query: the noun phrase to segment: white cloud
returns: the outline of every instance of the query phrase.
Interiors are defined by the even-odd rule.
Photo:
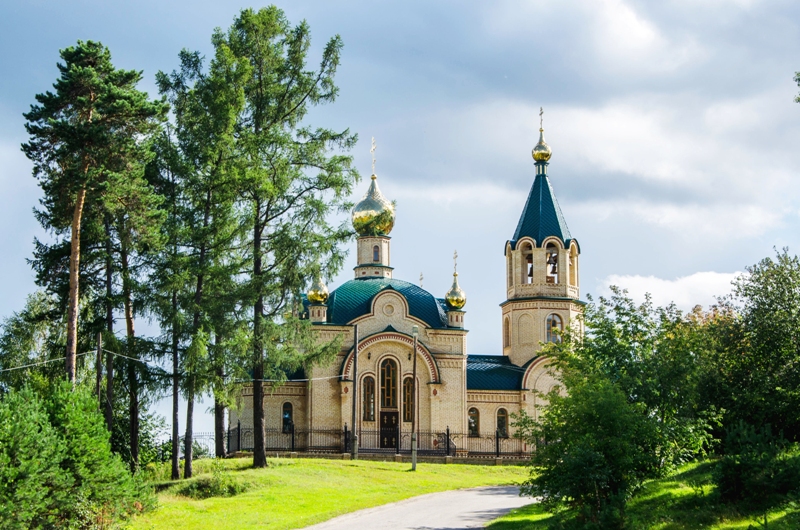
[[[545,108],[546,137],[554,152],[550,170],[559,196],[581,195],[581,207],[596,210],[598,218],[621,217],[670,231],[728,240],[756,237],[782,225],[797,209],[800,192],[793,184],[800,169],[800,154],[791,148],[800,142],[800,123],[788,120],[785,107],[791,104],[792,92],[782,89],[736,99],[704,101],[692,96],[647,94],[622,98],[599,106],[557,105]],[[431,200],[439,204],[475,204],[501,207],[527,189],[533,174],[529,152],[538,134],[538,107],[526,101],[497,98],[464,107],[445,107],[394,123],[392,135],[405,140],[405,149],[420,154],[419,158],[399,157],[403,164],[395,164],[386,182],[400,182],[405,172],[426,176],[412,187],[395,190],[395,197]],[[594,180],[598,191],[605,177],[608,183],[599,196],[589,196],[566,174]]]
[[[651,294],[653,303],[657,306],[665,306],[673,302],[681,309],[688,311],[698,304],[706,308],[716,302],[716,298],[731,293],[731,282],[740,272],[727,273],[713,272],[709,271],[696,273],[671,280],[652,276],[630,275],[611,275],[600,282],[600,295],[607,296],[611,294],[610,286],[617,286],[627,290],[633,300],[640,303],[644,301],[646,292]]]
[[[598,0],[591,2],[568,0],[556,3],[534,0],[526,2],[493,2],[484,17],[485,30],[493,38],[515,40],[533,38],[540,42],[561,40],[565,34],[569,36],[571,55],[561,54],[559,59],[602,71],[604,75],[627,75],[639,77],[655,74],[669,74],[683,67],[701,62],[709,58],[709,53],[699,41],[686,33],[668,34],[653,20],[623,0]]]
[[[607,67],[617,71],[664,73],[673,71],[691,62],[696,62],[705,58],[707,54],[699,44],[693,39],[685,37],[671,39],[664,35],[654,23],[638,13],[622,0],[604,0],[588,4],[594,32],[593,40],[594,48]]]

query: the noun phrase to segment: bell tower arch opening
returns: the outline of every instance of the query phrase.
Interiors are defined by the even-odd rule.
[[[533,245],[527,241],[522,244],[520,251],[522,264],[521,271],[522,273],[521,284],[529,284],[533,283],[534,276],[533,253]]]
[[[559,277],[558,248],[555,243],[549,242],[546,247],[546,283],[551,284],[559,284]]]

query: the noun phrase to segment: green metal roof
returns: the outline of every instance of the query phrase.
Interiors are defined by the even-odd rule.
[[[430,293],[416,285],[402,280],[383,278],[362,278],[348,281],[330,293],[328,304],[328,323],[343,325],[370,312],[373,298],[381,292],[388,289],[393,290],[404,296],[408,303],[410,314],[423,321],[431,328],[447,328],[447,319],[443,300],[437,299]]]
[[[568,247],[572,238],[546,173],[536,174],[536,176],[511,243],[514,249],[518,240],[526,236],[534,239],[537,245],[541,244],[544,239],[551,236],[556,236]]]
[[[521,383],[525,368],[513,365],[507,356],[503,355],[467,355],[467,390],[521,390]]]

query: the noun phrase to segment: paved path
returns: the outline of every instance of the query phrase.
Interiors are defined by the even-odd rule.
[[[343,515],[322,523],[309,527],[308,530],[354,530],[359,529],[382,530],[457,530],[483,527],[491,521],[507,513],[512,509],[532,503],[531,497],[520,497],[518,486],[502,486],[500,487],[484,487],[428,494],[381,506],[362,510]]]

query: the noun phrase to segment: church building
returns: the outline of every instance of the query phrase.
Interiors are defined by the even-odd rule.
[[[356,246],[357,263],[353,278],[329,292],[324,284],[317,280],[304,299],[305,308],[320,342],[343,336],[342,348],[335,359],[327,365],[314,367],[299,380],[290,381],[265,393],[265,428],[284,433],[288,425],[307,431],[353,429],[353,416],[361,445],[395,447],[397,432],[410,432],[415,418],[417,432],[432,433],[448,431],[472,438],[498,434],[501,438],[513,435],[510,414],[523,410],[535,417],[542,395],[558,384],[548,372],[548,359],[538,354],[542,343],[561,340],[559,333],[582,313],[584,304],[579,298],[579,243],[570,233],[555,196],[547,172],[551,151],[540,128],[539,140],[532,151],[535,169],[533,184],[513,235],[505,244],[506,271],[495,271],[506,276],[507,288],[502,303],[501,355],[470,355],[467,350],[467,298],[454,270],[452,287],[441,298],[417,285],[393,276],[390,234],[395,222],[394,205],[382,195],[373,169],[369,190],[352,212],[352,223],[358,235]],[[252,388],[244,387],[241,410],[231,412],[230,423],[252,426]],[[416,356],[416,385],[411,381]],[[490,241],[486,248],[498,248]]]

